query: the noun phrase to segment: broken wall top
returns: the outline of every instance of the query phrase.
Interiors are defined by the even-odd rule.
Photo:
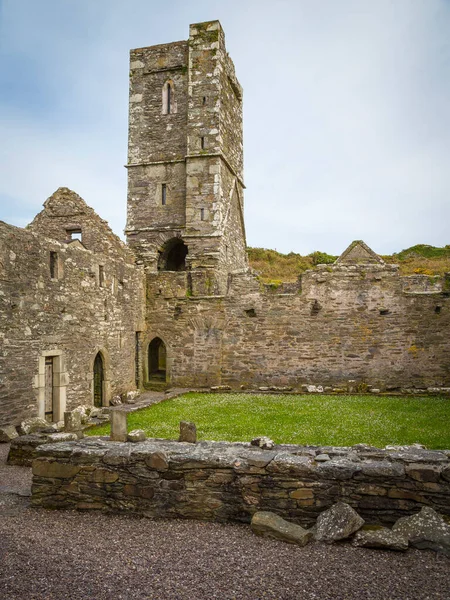
[[[70,189],[62,187],[55,191],[44,203],[44,208],[27,227],[28,230],[63,243],[82,244],[85,248],[99,254],[110,254],[115,256],[119,255],[128,262],[134,262],[134,256],[128,247],[113,232],[106,221],[100,218],[97,214],[80,196]],[[81,230],[81,241],[77,238],[71,239],[71,232],[77,232]]]

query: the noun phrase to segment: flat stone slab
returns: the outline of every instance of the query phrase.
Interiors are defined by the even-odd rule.
[[[366,529],[362,529],[356,532],[353,541],[353,545],[357,547],[373,548],[378,549],[385,549],[397,551],[406,551],[409,545],[408,538],[404,535],[398,532],[393,531],[387,528],[381,527],[374,530]]]
[[[309,541],[313,539],[313,533],[296,524],[287,521],[278,515],[268,511],[261,511],[254,514],[251,521],[251,528],[254,533],[260,536],[273,538],[301,546],[305,546]]]

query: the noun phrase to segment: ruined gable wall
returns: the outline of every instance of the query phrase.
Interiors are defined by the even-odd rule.
[[[104,353],[107,383],[106,387],[107,397],[135,388],[135,333],[141,326],[144,297],[141,272],[129,259],[128,249],[121,253],[99,254],[86,250],[76,242],[69,245],[0,222],[0,424],[16,424],[24,418],[38,413],[39,360],[43,353],[61,352],[64,376],[59,378],[58,385],[66,383],[67,409],[73,408],[80,404],[93,404],[92,383],[93,363],[96,354],[100,349]],[[50,250],[58,254],[59,279],[50,277]],[[98,264],[104,265],[104,287],[99,287]]]
[[[68,231],[80,228],[82,233],[82,243],[88,249],[101,254],[115,256],[119,255],[130,263],[134,262],[134,257],[132,253],[120,239],[112,231],[107,222],[99,217],[92,208],[88,206],[82,198],[72,190],[61,187],[45,201],[43,209],[26,228],[30,231],[45,236],[63,243],[70,241],[70,235]]]
[[[150,293],[147,313],[148,341],[156,334],[163,338],[169,349],[171,382],[181,385],[211,385],[226,384],[236,388],[240,386],[288,385],[298,389],[303,384],[327,385],[339,387],[351,380],[382,388],[450,386],[450,340],[447,333],[450,329],[450,299],[442,292],[426,293],[404,292],[405,280],[391,267],[368,265],[319,269],[305,274],[298,289],[286,294],[265,290],[253,275],[246,273],[231,275],[228,296],[202,298],[186,297],[180,281],[175,298],[172,286],[166,284],[159,295]]]

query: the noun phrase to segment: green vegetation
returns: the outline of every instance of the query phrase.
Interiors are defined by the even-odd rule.
[[[249,441],[255,436],[267,435],[277,442],[318,445],[351,445],[362,442],[382,447],[388,444],[404,444],[421,443],[430,448],[450,448],[450,399],[438,397],[415,398],[380,396],[272,395],[187,393],[183,396],[130,414],[128,418],[128,429],[144,429],[149,437],[177,438],[181,419],[196,422],[199,438],[206,440]],[[109,424],[89,430],[88,435],[109,435]]]
[[[260,273],[261,280],[266,283],[270,283],[279,281],[288,282],[296,281],[297,277],[306,270],[314,268],[318,264],[332,264],[337,257],[318,251],[305,256],[292,252],[288,254],[283,254],[276,251],[260,248],[248,248],[249,261],[251,266]],[[434,276],[450,272],[450,245],[441,248],[427,245],[419,244],[392,255],[381,256],[385,261],[392,264],[399,264],[401,275],[422,274]]]

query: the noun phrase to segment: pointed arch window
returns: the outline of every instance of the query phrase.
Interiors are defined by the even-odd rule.
[[[173,114],[177,112],[177,108],[175,95],[174,90],[174,85],[172,80],[167,80],[164,84],[162,90],[162,114]]]

